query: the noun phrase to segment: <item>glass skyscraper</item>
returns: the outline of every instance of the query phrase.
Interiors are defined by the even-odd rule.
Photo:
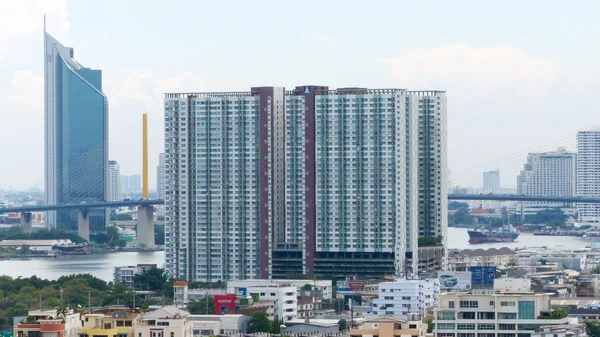
[[[66,47],[44,31],[45,49],[44,59],[45,77],[45,191],[47,204],[66,204],[100,202],[105,200],[107,195],[108,133],[108,102],[102,91],[102,71],[86,68],[75,60],[73,48]],[[57,211],[48,213],[46,220],[48,228],[58,228],[68,230],[77,229],[77,211]],[[102,209],[89,211],[91,230],[104,228],[107,220],[106,211]]]

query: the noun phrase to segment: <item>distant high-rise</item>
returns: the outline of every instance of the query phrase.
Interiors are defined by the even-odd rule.
[[[102,91],[102,72],[85,67],[75,60],[73,48],[66,47],[44,31],[45,112],[45,200],[47,204],[61,204],[104,201],[108,193],[107,175],[108,157],[108,102]],[[46,219],[47,226],[64,229],[77,229],[77,211],[64,211],[48,212]],[[106,211],[100,210],[89,210],[90,229],[103,229],[106,224]]]
[[[121,189],[123,194],[129,194],[127,195],[137,194],[141,194],[142,190],[141,175],[122,175],[121,178]]]
[[[600,197],[600,129],[584,131],[578,132],[577,137],[577,192],[578,196],[587,197]],[[600,205],[596,204],[583,203],[579,203],[578,208],[579,222],[600,222]]]
[[[158,199],[162,199],[163,200],[165,199],[166,191],[166,170],[165,155],[166,154],[163,153],[159,154],[159,164],[157,168],[157,185]]]
[[[577,188],[576,181],[576,172],[577,154],[569,152],[564,149],[558,149],[557,151],[540,153],[530,153],[527,158],[527,162],[517,178],[517,193],[525,195],[546,196],[572,196],[576,195]],[[575,207],[571,203],[543,202],[523,202],[524,213],[534,213],[544,209],[560,207],[566,209]]]
[[[108,185],[109,183],[108,190],[109,192],[107,201],[117,201],[121,200],[121,186],[120,171],[120,167],[117,161],[109,161],[108,166]]]
[[[439,91],[412,92],[399,89],[375,89],[351,88],[331,90],[324,86],[301,86],[289,91],[279,87],[261,87],[245,92],[165,94],[165,149],[169,178],[166,184],[166,267],[172,277],[193,280],[210,281],[252,278],[281,277],[288,273],[376,276],[403,272],[442,269],[444,263],[447,223],[446,94]]]
[[[497,193],[500,189],[500,175],[499,170],[495,170],[491,171],[488,171],[483,173],[483,190],[486,192],[493,193]]]

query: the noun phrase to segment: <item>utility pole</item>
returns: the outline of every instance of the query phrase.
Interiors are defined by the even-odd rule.
[[[133,294],[133,309],[137,308],[136,307],[136,296],[135,289],[135,285],[134,283],[132,292]]]
[[[92,291],[88,290],[88,308],[91,308],[91,292]]]
[[[61,286],[60,291],[60,300],[62,306],[64,304],[63,300],[63,296],[64,290]]]
[[[42,295],[40,295],[39,300],[39,306],[41,312],[42,309]]]

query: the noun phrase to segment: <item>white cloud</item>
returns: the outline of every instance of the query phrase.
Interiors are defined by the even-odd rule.
[[[326,44],[331,45],[335,43],[335,38],[331,35],[327,33],[323,32],[312,32],[311,34],[311,38],[316,41],[322,43]]]
[[[5,0],[0,2],[0,42],[35,32],[40,32],[43,28],[43,18],[46,14],[48,30],[56,37],[66,39],[69,25],[67,18],[67,0]]]
[[[522,94],[541,94],[550,86],[556,77],[559,66],[555,61],[531,56],[516,48],[503,46],[475,48],[461,44],[456,44],[430,49],[409,49],[398,57],[383,59],[390,66],[399,79],[409,81],[420,88],[431,88],[431,85],[437,86],[441,89],[449,87],[459,86],[475,90],[480,93],[499,87],[510,87]]]
[[[0,146],[7,158],[14,158],[20,161],[20,165],[5,165],[2,170],[2,183],[15,183],[14,188],[24,188],[31,187],[34,183],[39,187],[43,187],[43,153],[44,145],[43,134],[43,78],[34,76],[30,71],[19,70],[14,72],[10,85],[10,94],[4,100],[0,100],[0,140]],[[8,187],[5,185],[0,188]]]
[[[573,85],[581,80],[556,60],[534,56],[511,46],[473,47],[461,43],[429,49],[410,49],[395,57],[382,59],[391,69],[390,80],[392,86],[412,90],[446,90],[448,98],[448,153],[453,185],[481,186],[481,171],[500,168],[502,185],[515,186],[518,172],[526,160],[527,151],[548,151],[564,145],[574,151],[575,130],[598,120],[593,111],[582,105],[583,98],[581,86]],[[564,137],[557,137],[570,133]]]

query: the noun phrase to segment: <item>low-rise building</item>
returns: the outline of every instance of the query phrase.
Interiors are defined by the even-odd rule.
[[[282,329],[282,335],[293,335],[300,336],[313,335],[317,335],[332,336],[339,333],[339,320],[324,319],[308,320],[301,320],[289,321],[285,323],[285,328]]]
[[[238,299],[238,303],[243,304],[246,302],[258,303],[264,300],[274,302],[275,315],[279,319],[286,321],[297,318],[297,287],[292,285],[278,282],[266,283],[261,279],[255,284],[249,280],[244,281],[236,281],[228,282],[227,288],[229,293],[235,294]]]
[[[438,279],[414,279],[400,278],[393,282],[383,282],[379,284],[378,298],[373,300],[373,305],[371,313],[365,316],[371,318],[378,316],[393,316],[402,318],[406,318],[409,314],[416,313],[424,316],[426,307],[432,307],[437,304],[437,299],[440,287]]]
[[[448,271],[469,271],[471,266],[495,266],[501,268],[518,264],[518,256],[515,251],[506,247],[499,248],[501,249],[491,248],[486,250],[482,249],[465,249],[448,255]]]
[[[143,315],[140,323],[135,328],[136,337],[192,337],[193,333],[192,329],[193,325],[192,321],[188,320],[189,313],[179,309],[174,306],[167,306],[155,310]]]
[[[585,324],[570,324],[566,325],[555,325],[543,326],[539,328],[533,333],[531,333],[531,337],[583,337],[587,336]]]
[[[245,333],[248,331],[249,325],[249,317],[244,315],[236,314],[227,314],[225,315],[191,315],[187,316],[188,321],[192,322],[192,330],[193,336],[205,336],[229,335]]]
[[[422,323],[420,315],[416,314],[407,316],[407,319],[403,319],[393,316],[383,316],[365,320],[358,324],[357,328],[350,329],[350,337],[405,337],[424,336],[427,327]]]
[[[530,336],[543,326],[568,324],[573,321],[567,317],[559,319],[543,319],[539,316],[546,316],[551,310],[551,297],[547,294],[535,294],[531,293],[517,294],[503,294],[490,290],[474,290],[468,293],[448,293],[440,294],[437,307],[434,311],[434,333],[436,337],[459,337],[466,336],[489,337],[503,336],[520,337]]]
[[[139,264],[135,266],[120,266],[114,267],[114,272],[113,277],[115,283],[123,283],[130,288],[134,286],[134,278],[136,274],[140,274],[153,268],[157,268],[157,264]]]
[[[80,314],[76,313],[72,310],[68,310],[65,312],[60,312],[57,310],[34,310],[28,312],[28,316],[15,327],[14,332],[16,337],[73,337],[77,336],[78,328],[80,325]]]
[[[132,309],[126,308],[107,309],[104,313],[92,313],[86,314],[81,317],[81,326],[78,330],[79,337],[102,337],[109,336],[130,337],[134,337],[134,328],[139,322],[139,314]]]
[[[317,290],[321,291],[323,299],[327,300],[332,299],[333,292],[332,281],[330,280],[298,280],[276,279],[271,280],[265,279],[251,279],[247,280],[227,281],[227,293],[236,293],[236,289],[240,289],[254,287],[259,287],[270,286],[274,284],[277,284],[281,286],[287,286],[296,287],[298,292],[307,284],[311,286],[311,290]]]

